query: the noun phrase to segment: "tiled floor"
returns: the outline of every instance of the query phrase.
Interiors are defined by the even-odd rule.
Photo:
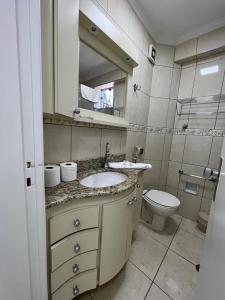
[[[169,219],[165,230],[161,233],[154,232],[144,224],[140,223],[133,243],[129,260],[127,264],[119,274],[111,281],[105,285],[95,290],[80,297],[79,300],[172,300],[194,300],[194,296],[197,279],[198,274],[196,270],[195,265],[199,263],[204,239],[204,235],[197,228],[195,223],[189,220],[176,215]]]

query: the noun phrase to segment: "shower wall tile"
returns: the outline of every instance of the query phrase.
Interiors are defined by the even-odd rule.
[[[184,68],[182,69],[181,74],[179,90],[178,98],[180,99],[191,98],[192,94],[193,87],[194,83],[195,73],[195,66],[190,66],[192,67]]]
[[[213,137],[212,145],[210,154],[209,163],[209,167],[216,169],[218,169],[220,161],[220,156],[222,148],[224,138],[222,137]]]
[[[173,135],[172,143],[171,147],[170,160],[176,162],[182,162],[184,149],[185,145],[186,136],[184,135]]]
[[[210,152],[211,147],[212,137],[208,136],[192,136],[190,135],[186,137],[186,143],[184,153],[183,161],[184,163],[198,165],[203,166],[207,166],[209,158]]]
[[[178,99],[179,88],[180,82],[181,73],[181,69],[174,68],[173,70],[171,86],[170,93],[170,98],[173,99]]]
[[[223,80],[224,73],[225,61],[220,59],[212,62],[197,64],[195,80],[193,92],[193,97],[199,97],[211,95],[216,95],[220,94]]]
[[[182,164],[180,163],[170,161],[169,164],[168,171],[167,182],[167,186],[173,187],[178,189],[180,176],[179,175],[179,171],[181,168]]]

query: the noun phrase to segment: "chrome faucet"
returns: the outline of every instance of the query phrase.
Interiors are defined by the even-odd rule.
[[[105,158],[104,163],[104,168],[109,168],[109,163],[111,158],[110,149],[110,144],[108,141],[106,144]]]

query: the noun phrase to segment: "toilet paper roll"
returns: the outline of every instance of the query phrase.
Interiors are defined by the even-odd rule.
[[[60,182],[60,167],[56,165],[45,165],[44,169],[45,181],[45,187],[53,187],[59,184]]]
[[[77,179],[77,164],[73,162],[65,162],[60,164],[61,172],[61,180],[65,182],[73,181],[73,180]]]

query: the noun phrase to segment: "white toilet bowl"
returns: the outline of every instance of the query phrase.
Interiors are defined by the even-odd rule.
[[[146,208],[149,209],[149,212],[151,216],[152,216],[150,221],[149,222],[152,228],[157,231],[162,231],[164,228],[167,217],[172,216],[176,211],[180,205],[180,203],[179,199],[172,195],[166,192],[156,190],[152,190],[147,191],[146,189],[143,193],[143,200],[144,198],[146,205],[147,203]]]

